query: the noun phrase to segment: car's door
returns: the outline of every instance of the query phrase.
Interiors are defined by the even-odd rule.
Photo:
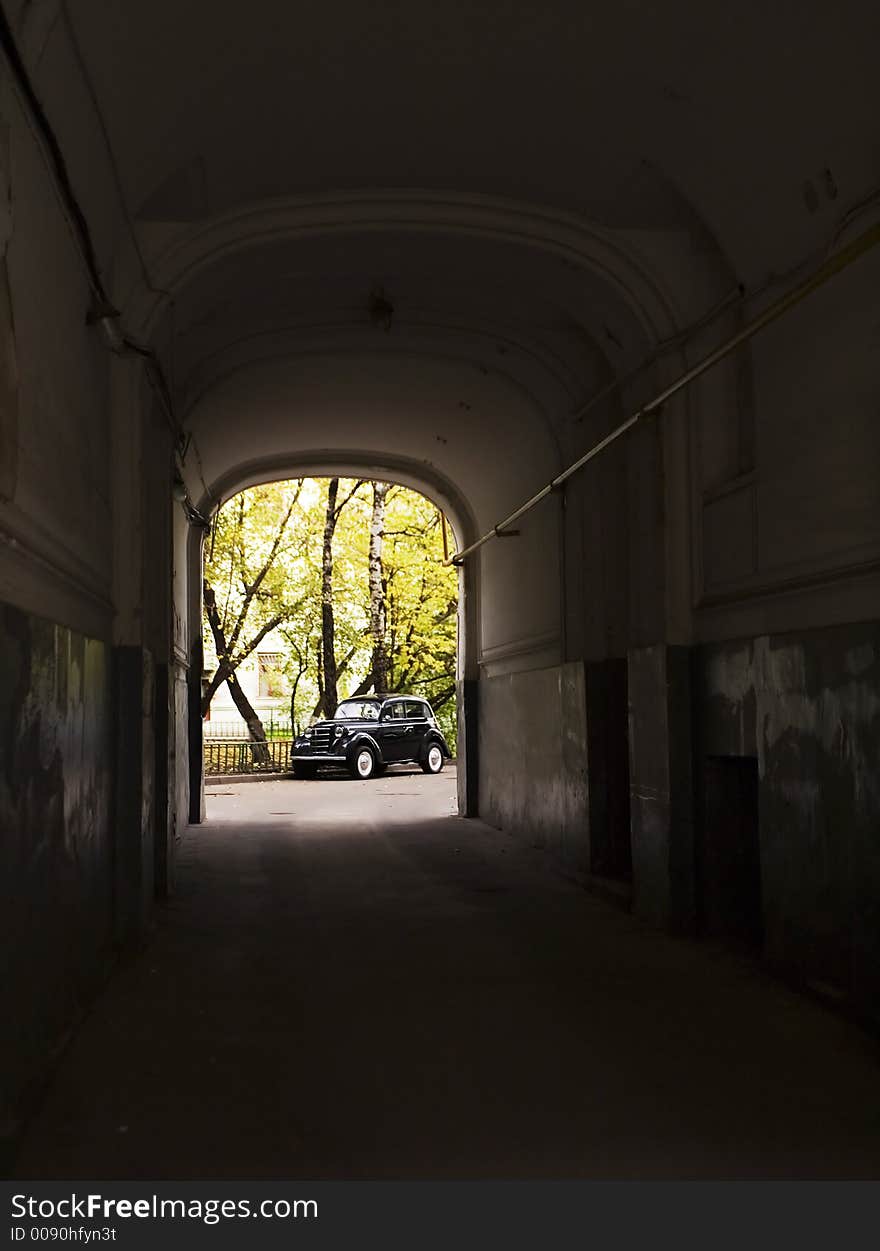
[[[426,705],[420,700],[406,700],[405,705],[407,727],[404,733],[404,740],[407,746],[406,752],[407,758],[420,759],[423,750],[425,738],[429,728]]]
[[[407,724],[404,700],[389,700],[383,707],[376,729],[375,736],[380,747],[384,763],[392,763],[408,757],[408,747],[406,739],[406,728]]]

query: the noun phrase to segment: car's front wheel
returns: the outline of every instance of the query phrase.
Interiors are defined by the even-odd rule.
[[[423,771],[428,774],[437,774],[442,770],[443,764],[443,751],[437,743],[430,744],[426,753],[420,764]]]
[[[354,779],[366,780],[372,777],[378,772],[376,758],[372,750],[368,747],[362,747],[355,752],[349,764],[349,772]]]

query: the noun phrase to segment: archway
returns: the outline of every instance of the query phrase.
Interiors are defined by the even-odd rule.
[[[192,621],[192,653],[197,656],[204,630],[213,680],[202,694],[201,719],[194,719],[196,690],[202,675],[197,661],[191,673],[189,777],[201,812],[203,788],[200,749],[204,738],[205,773],[209,755],[218,773],[236,772],[221,762],[216,740],[231,729],[202,720],[219,706],[238,724],[236,738],[248,737],[244,716],[262,740],[266,710],[279,720],[278,691],[261,690],[256,675],[262,655],[279,646],[296,649],[297,670],[294,688],[316,708],[288,703],[286,741],[262,748],[262,768],[291,771],[295,722],[335,715],[337,700],[394,692],[428,700],[436,713],[449,701],[449,708],[437,721],[447,747],[462,738],[457,759],[461,812],[467,811],[467,778],[475,774],[475,759],[468,770],[464,705],[474,612],[467,600],[465,571],[454,567],[448,557],[472,530],[448,487],[433,487],[430,497],[412,486],[412,472],[359,465],[352,478],[337,470],[298,467],[291,482],[277,463],[236,473],[243,486],[225,488],[204,553],[204,531],[190,545],[190,592],[193,603],[210,605],[213,612]],[[248,538],[260,545],[268,527],[272,530],[254,568],[247,561]],[[217,658],[226,647],[237,654],[228,685]],[[254,493],[250,487],[281,486],[285,502],[276,509],[276,494]],[[381,618],[380,635],[368,647],[373,607]],[[331,695],[320,682],[332,662],[334,675]],[[323,635],[322,615],[330,609],[330,639]],[[261,605],[247,592],[249,584],[260,585]],[[381,684],[375,666],[379,664],[373,644],[382,647]],[[342,539],[342,586],[335,569]],[[231,758],[243,760],[242,743],[234,743]],[[434,662],[426,668],[419,653],[423,645]],[[376,513],[377,485],[383,484],[380,512]],[[340,619],[347,643],[338,651]],[[444,507],[459,509],[447,523]],[[213,548],[220,520],[220,551]],[[238,584],[244,584],[243,598],[236,599]]]
[[[152,297],[135,306],[156,343],[173,333],[181,419],[188,439],[183,472],[190,498],[205,517],[241,486],[304,472],[381,477],[413,486],[439,504],[464,546],[495,524],[612,426],[625,406],[668,368],[686,339],[673,338],[652,361],[655,346],[728,293],[726,266],[708,247],[696,267],[680,265],[681,237],[669,234],[670,255],[649,260],[623,236],[558,214],[485,198],[397,195],[274,205],[177,232],[161,266],[162,280],[174,294],[173,309]],[[583,665],[626,665],[627,648],[671,634],[689,642],[691,627],[690,401],[677,401],[665,416],[666,432],[649,431],[610,456],[613,473],[585,474],[541,505],[506,542],[494,544],[464,566],[460,705],[466,710],[460,739],[466,760],[459,809],[551,840],[560,823],[569,827],[563,843],[588,868]],[[481,680],[498,677],[511,688],[484,686],[487,742],[512,699],[518,740],[503,747],[505,757],[518,757],[536,708],[546,711],[556,743],[546,785],[560,800],[548,806],[545,792],[477,765]],[[199,535],[177,520],[175,567],[189,571],[176,593],[181,653],[189,658],[190,771],[185,812],[201,816],[201,745],[195,736],[200,608]],[[712,421],[721,422],[731,401],[730,378],[718,374],[707,383]],[[376,324],[370,304],[381,290],[391,311],[385,324]],[[658,510],[666,513],[667,533],[656,526]]]
[[[200,501],[204,516],[249,486],[301,476],[320,477],[347,476],[392,482],[411,488],[432,502],[449,522],[452,550],[465,546],[476,534],[476,524],[469,506],[452,483],[437,473],[399,457],[374,458],[363,453],[347,452],[338,459],[328,460],[325,455],[282,455],[233,467]],[[476,705],[474,690],[477,678],[478,586],[475,566],[462,566],[458,572],[458,643],[456,667],[456,700],[458,712],[458,804],[461,814],[476,815],[478,782]],[[187,621],[187,652],[191,658],[188,683],[187,720],[189,812],[191,821],[201,821],[204,812],[203,735],[200,711],[202,658],[202,601],[204,530],[198,527],[184,527],[179,519],[176,536],[185,544],[179,555],[186,561],[185,606],[177,616]]]

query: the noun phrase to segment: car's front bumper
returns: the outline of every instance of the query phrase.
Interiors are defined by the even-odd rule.
[[[314,750],[307,746],[294,747],[291,760],[312,763],[343,764],[347,762],[347,756],[337,752]]]

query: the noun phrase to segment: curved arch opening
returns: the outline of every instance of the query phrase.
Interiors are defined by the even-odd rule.
[[[406,726],[412,742],[383,745],[374,728],[377,772],[438,772],[437,752],[455,768],[460,811],[474,810],[476,759],[469,764],[464,692],[474,661],[475,609],[472,573],[445,563],[475,530],[470,510],[452,484],[399,458],[376,459],[352,452],[344,458],[279,456],[238,466],[210,485],[201,504],[213,512],[210,532],[189,531],[187,581],[193,666],[189,707],[191,820],[205,816],[205,780],[238,772],[314,776],[315,769],[294,759],[314,727],[334,718],[345,700],[393,695],[410,696],[394,715],[410,714],[419,724]],[[320,761],[321,774],[358,776],[351,761]]]

